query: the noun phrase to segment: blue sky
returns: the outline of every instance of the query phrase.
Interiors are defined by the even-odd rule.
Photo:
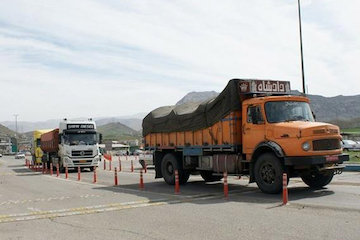
[[[2,0],[0,6],[0,78],[2,110],[0,114],[0,121],[13,120],[13,113],[19,113],[19,120],[32,121],[66,117],[70,118],[130,115],[139,112],[147,112],[159,106],[174,104],[189,91],[221,91],[230,78],[257,78],[290,80],[293,89],[301,89],[297,9],[297,0],[229,0],[169,1],[163,0],[141,1],[135,0],[121,1],[79,0],[75,1],[65,0],[61,1],[45,0],[32,1]],[[302,0],[304,53],[305,57],[305,75],[310,93],[328,96],[360,94],[360,70],[358,66],[360,51],[360,18],[357,12],[360,7],[359,1],[353,0],[342,1],[330,0]]]

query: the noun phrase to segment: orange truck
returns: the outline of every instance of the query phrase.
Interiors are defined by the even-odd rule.
[[[282,176],[284,172],[290,177],[301,177],[306,184],[313,188],[320,188],[330,183],[334,174],[340,174],[344,167],[343,162],[349,160],[349,156],[342,153],[340,128],[329,123],[315,122],[315,118],[310,108],[309,99],[305,96],[290,95],[290,82],[284,81],[237,79],[232,79],[217,97],[206,102],[184,104],[176,106],[167,106],[158,108],[149,113],[143,120],[143,134],[145,141],[145,149],[152,151],[156,174],[156,178],[163,178],[167,184],[175,184],[174,170],[178,170],[180,185],[188,181],[190,174],[200,174],[206,182],[221,180],[224,172],[237,176],[248,175],[250,182],[256,182],[261,191],[268,193],[279,193],[282,189]]]

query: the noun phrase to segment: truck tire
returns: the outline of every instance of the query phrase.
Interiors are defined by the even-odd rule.
[[[304,183],[308,185],[311,188],[315,189],[319,189],[327,185],[332,181],[333,177],[333,172],[324,173],[316,172],[314,173],[310,173],[302,175],[301,177]]]
[[[173,154],[169,153],[165,155],[163,159],[162,158],[161,169],[162,175],[166,183],[170,185],[174,185],[175,183],[175,172],[176,168],[178,170],[179,178],[179,182],[180,184],[184,184],[188,181],[190,174],[190,173],[181,169],[179,169],[179,164],[176,158]]]
[[[203,178],[205,182],[210,182],[219,181],[224,177],[222,176],[217,176],[213,175],[211,171],[200,171],[200,174],[202,178]]]
[[[272,153],[265,153],[260,155],[257,160],[254,167],[254,174],[256,182],[261,191],[265,193],[275,194],[281,192],[282,188],[282,180],[283,168],[281,163],[279,159]]]

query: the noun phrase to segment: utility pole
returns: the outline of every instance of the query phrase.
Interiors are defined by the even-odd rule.
[[[15,137],[17,137],[18,128],[17,125],[17,116],[18,118],[19,114],[14,114],[15,120],[15,130],[16,128],[15,133]]]
[[[300,0],[298,0],[298,9],[299,25],[300,39],[300,43],[301,59],[302,76],[303,93],[306,94],[305,87],[305,82],[304,69],[303,52],[302,35],[301,18],[301,17]]]

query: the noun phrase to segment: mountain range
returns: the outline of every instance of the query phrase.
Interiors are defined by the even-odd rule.
[[[310,97],[312,110],[315,114],[318,121],[328,122],[336,124],[343,128],[356,127],[360,127],[360,95],[350,96],[343,96],[341,95],[333,97],[326,97],[318,95],[312,95],[310,94],[306,96]],[[116,123],[112,127],[117,126],[116,124],[120,123],[129,128],[135,132],[139,132],[142,127],[142,120],[146,115],[148,113],[139,113],[131,116],[107,117],[100,117],[94,119],[98,126],[98,127],[112,123]],[[19,121],[18,126],[19,132],[29,132],[38,129],[49,129],[58,127],[60,119],[53,119],[51,120],[36,122],[25,122]],[[202,102],[215,97],[219,94],[214,91],[207,91],[205,92],[190,92],[177,102],[176,105],[191,102]],[[0,122],[0,124],[14,131],[15,129],[15,123],[12,121],[3,121],[5,122]],[[0,129],[0,134],[8,132],[8,130]],[[292,93],[297,95],[301,92],[294,91]],[[14,133],[9,132],[13,135]]]
[[[112,122],[104,125],[98,126],[97,131],[103,135],[103,139],[104,141],[109,140],[117,140],[121,141],[128,140],[133,140],[141,138],[141,132],[133,129],[119,122]]]

